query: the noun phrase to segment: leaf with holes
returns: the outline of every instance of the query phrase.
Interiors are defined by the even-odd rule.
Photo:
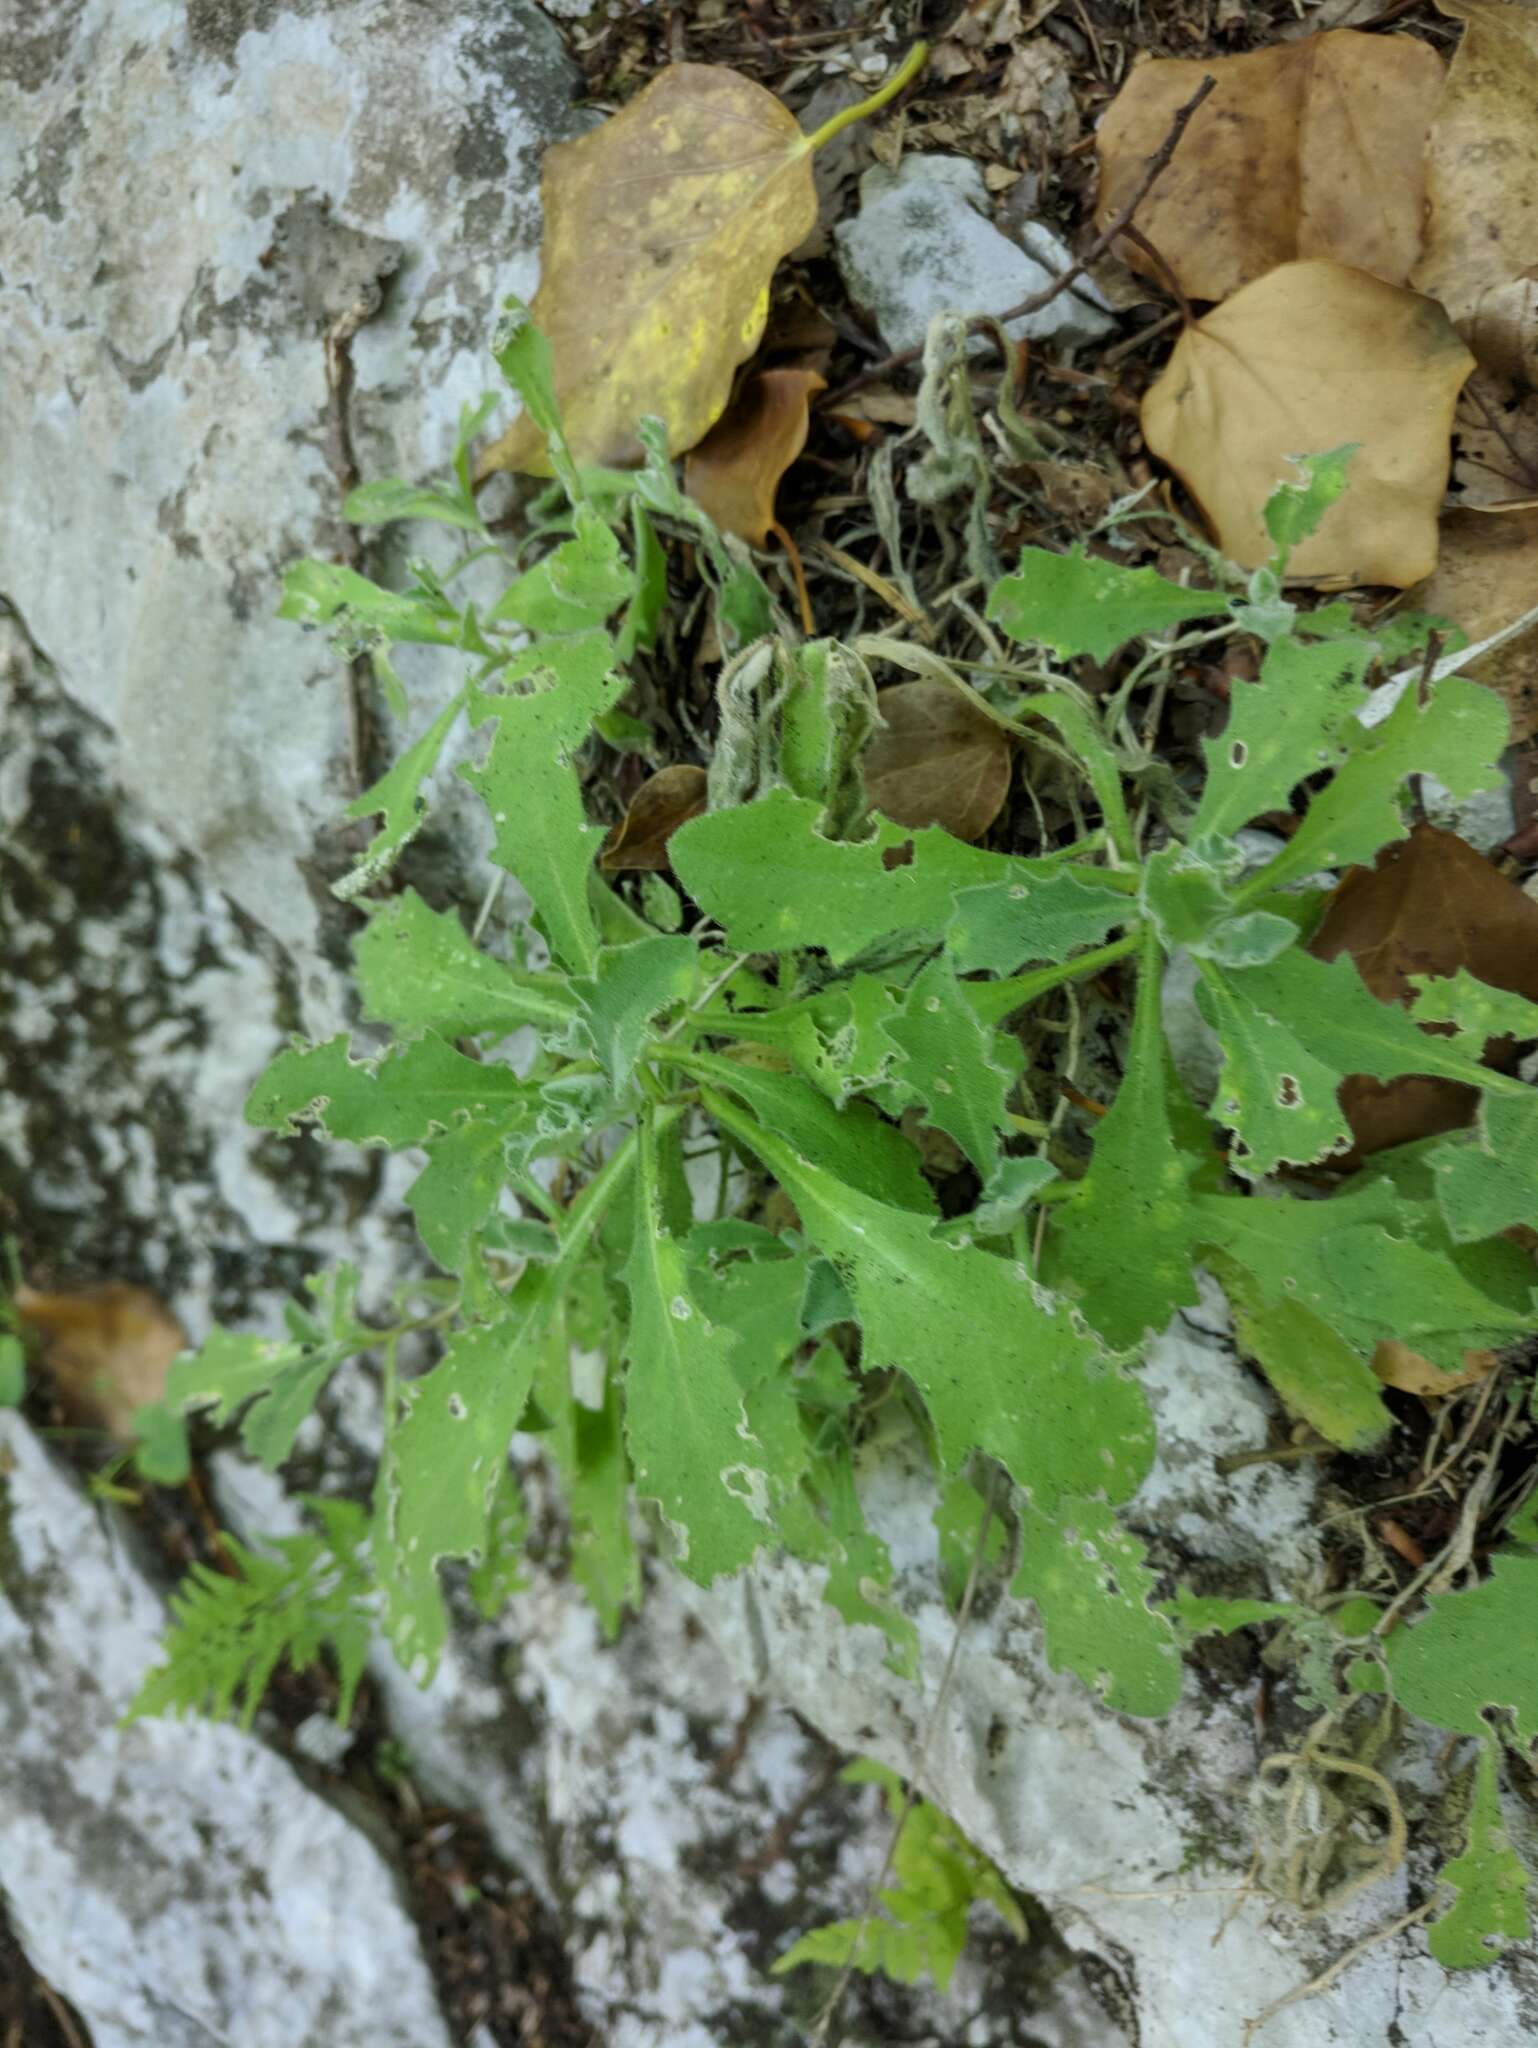
[[[1258,682],[1234,684],[1227,725],[1220,737],[1203,741],[1208,776],[1191,830],[1192,837],[1230,836],[1261,813],[1287,809],[1293,791],[1302,780],[1342,761],[1362,732],[1352,721],[1368,699],[1364,680],[1374,651],[1365,641],[1307,643],[1285,638],[1267,648]]]
[[[1027,962],[1061,962],[1082,947],[1096,944],[1134,914],[1134,905],[1121,891],[1105,885],[1103,871],[1074,869],[1024,860],[1016,862],[1013,879],[962,888],[956,892],[954,912],[946,931],[946,945],[959,973],[983,970],[996,975],[1010,975]]]
[[[396,1046],[374,1061],[353,1061],[344,1033],[323,1044],[281,1053],[256,1085],[246,1105],[246,1120],[255,1126],[291,1134],[307,1123],[317,1123],[336,1139],[395,1148],[419,1143],[436,1131],[445,1131],[465,1117],[531,1114],[536,1092],[507,1065],[470,1059],[433,1034]]]
[[[1098,1500],[1067,1500],[1049,1517],[1025,1503],[1020,1510],[1019,1565],[1010,1590],[1016,1598],[1034,1601],[1041,1617],[1048,1660],[1055,1670],[1071,1670],[1101,1696],[1110,1711],[1145,1717],[1167,1715],[1179,1699],[1182,1669],[1171,1621],[1149,1604],[1157,1575],[1148,1568],[1143,1545],[1121,1526],[1113,1510]]]
[[[625,1274],[631,1305],[625,1390],[626,1436],[638,1491],[656,1501],[678,1540],[678,1566],[701,1585],[745,1565],[772,1535],[770,1459],[750,1426],[730,1357],[737,1339],[730,1326],[711,1324],[693,1291],[683,1247],[664,1225],[657,1140],[649,1123],[643,1126],[641,1196],[635,1207],[635,1234]]]
[[[1387,1641],[1387,1657],[1396,1698],[1402,1706],[1432,1724],[1459,1735],[1486,1737],[1489,1731],[1484,1709],[1489,1706],[1511,1713],[1515,1737],[1525,1745],[1538,1741],[1538,1664],[1533,1657],[1531,1619],[1538,1601],[1538,1559],[1496,1552],[1488,1578],[1463,1590],[1431,1597],[1428,1614],[1412,1627],[1399,1629]]]
[[[1124,1498],[1145,1472],[1153,1443],[1143,1393],[1110,1363],[1061,1302],[1037,1290],[1023,1266],[938,1242],[923,1218],[849,1189],[836,1176],[765,1130],[726,1099],[707,1090],[703,1097],[719,1123],[761,1160],[795,1203],[807,1234],[836,1266],[851,1292],[862,1333],[862,1369],[897,1368],[917,1386],[934,1424],[943,1468],[953,1472],[973,1447],[997,1457],[1046,1514],[1065,1498],[1104,1491],[1113,1499]]]
[[[1407,836],[1404,791],[1409,778],[1418,773],[1434,774],[1453,797],[1461,799],[1502,785],[1501,757],[1508,738],[1508,713],[1493,692],[1457,677],[1437,683],[1424,706],[1414,685],[1400,688],[1390,708],[1386,692],[1373,696],[1357,731],[1348,730],[1351,752],[1330,782],[1312,798],[1302,824],[1284,851],[1263,871],[1272,886],[1326,869],[1365,864],[1384,846]]]
[[[1405,1012],[1372,996],[1347,956],[1327,964],[1295,948],[1264,965],[1232,970],[1199,960],[1198,1006],[1221,1041],[1224,1058],[1213,1114],[1235,1131],[1234,1168],[1249,1178],[1262,1178],[1284,1163],[1303,1165],[1350,1149],[1351,1129],[1337,1097],[1346,1074],[1367,1074],[1381,1081],[1405,1074],[1432,1074],[1479,1085],[1484,1074],[1473,1055],[1448,1041],[1423,1033]]]
[[[988,602],[987,615],[1020,643],[1045,645],[1066,659],[1087,654],[1103,662],[1132,639],[1227,612],[1230,600],[1223,592],[1192,590],[1176,585],[1149,568],[1132,569],[1089,555],[1080,543],[1063,556],[1030,546],[1022,551],[1018,570],[995,585]]]
[[[612,644],[603,632],[590,632],[559,643],[542,643],[539,654],[520,658],[508,678],[528,681],[527,694],[495,695],[473,690],[470,707],[474,723],[495,722],[495,734],[484,766],[466,764],[459,772],[484,800],[495,830],[493,859],[523,884],[543,921],[554,952],[573,971],[593,973],[599,940],[589,899],[589,877],[603,830],[588,822],[574,759],[600,713],[616,703],[626,687],[624,678],[612,672]]]
[[[366,1016],[408,1032],[432,1031],[447,1039],[488,1034],[505,1035],[529,1024],[560,1038],[569,1028],[577,1007],[561,976],[513,969],[476,945],[453,913],[433,911],[414,890],[371,909],[369,922],[355,944],[356,975]]]
[[[1508,999],[1521,1010],[1520,996],[1538,997],[1538,906],[1490,862],[1455,836],[1420,822],[1406,842],[1386,848],[1373,869],[1353,869],[1330,898],[1307,950],[1326,961],[1349,953],[1371,992],[1384,1002],[1409,1005],[1417,977],[1461,977],[1483,1009],[1504,989],[1521,992]],[[1350,1076],[1340,1097],[1360,1151],[1371,1152],[1467,1124],[1476,1106],[1472,1087],[1442,1077],[1410,1076],[1383,1085],[1364,1076]],[[1538,1036],[1537,1007],[1505,1024],[1488,1017],[1477,1041],[1465,1049],[1505,1071],[1513,1065],[1512,1040]],[[1418,1021],[1436,1023],[1449,1013],[1432,1007],[1455,988],[1453,981],[1432,982],[1416,1009]]]
[[[961,992],[953,969],[943,958],[931,961],[914,981],[900,1012],[883,1027],[900,1052],[895,1076],[922,1102],[929,1125],[947,1132],[968,1155],[985,1179],[996,1165],[1012,1073],[997,1059],[998,1035],[982,1025]]]
[[[448,1558],[476,1558],[485,1554],[492,1499],[505,1470],[510,1443],[527,1402],[541,1346],[548,1343],[554,1287],[546,1268],[527,1269],[497,1322],[457,1331],[434,1370],[404,1389],[404,1414],[389,1437],[378,1488],[374,1534],[387,1633],[400,1662],[422,1682],[436,1669],[447,1634],[447,1618],[437,1577],[437,1564]]]
[[[1031,865],[967,846],[938,828],[910,833],[878,817],[872,837],[859,843],[826,839],[817,830],[821,805],[778,788],[754,801],[705,815],[682,828],[671,842],[675,873],[701,909],[724,926],[732,949],[744,952],[822,947],[838,966],[894,934],[944,925],[956,890],[1031,873]]]

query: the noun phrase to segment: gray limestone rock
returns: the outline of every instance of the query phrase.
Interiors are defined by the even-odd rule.
[[[953,1640],[953,1619],[936,1595],[935,1486],[922,1456],[886,1449],[864,1492],[867,1513],[903,1566],[895,1593],[920,1634],[922,1680],[910,1685],[885,1668],[886,1641],[873,1629],[847,1626],[820,1600],[817,1573],[781,1558],[691,1600],[741,1684],[769,1690],[837,1745],[875,1756],[910,1775],[1019,1886],[1038,1900],[1074,1951],[1103,2008],[1096,2048],[1239,2048],[1248,2023],[1364,1942],[1363,1955],[1315,1996],[1289,2005],[1253,2033],[1255,2048],[1343,2048],[1388,2041],[1400,2048],[1517,2048],[1538,2021],[1538,1962],[1529,1946],[1484,1971],[1446,1972],[1429,1957],[1421,1930],[1395,1937],[1411,1874],[1424,1886],[1435,1871],[1434,1818],[1446,1742],[1432,1731],[1408,1729],[1391,1765],[1411,1820],[1412,1858],[1337,1914],[1311,1921],[1250,1881],[1253,1844],[1248,1799],[1263,1749],[1251,1699],[1229,1681],[1208,1691],[1190,1669],[1175,1713],[1147,1721],[1109,1713],[1086,1686],[1049,1668],[1033,1607],[1005,1596],[980,1602],[959,1647],[954,1678],[925,1760],[924,1740]],[[1126,1514],[1157,1558],[1178,1559],[1202,1478],[1214,1490],[1213,1455],[1262,1438],[1269,1397],[1239,1367],[1215,1291],[1152,1345],[1146,1369],[1161,1439],[1154,1470]],[[1237,1475],[1241,1490],[1208,1498],[1203,1550],[1255,1574],[1255,1591],[1306,1592],[1320,1505],[1312,1477],[1275,1471]]]
[[[299,1023],[301,996],[296,972],[275,942],[210,884],[206,869],[112,786],[112,736],[64,694],[15,619],[0,614],[0,1065],[0,1225],[17,1240],[24,1268],[43,1286],[127,1277],[156,1288],[199,1339],[212,1320],[279,1330],[283,1301],[317,1263],[345,1256],[360,1264],[367,1299],[392,1286],[416,1239],[399,1197],[413,1169],[410,1160],[282,1142],[245,1124],[240,1108],[255,1077]]]
[[[29,11],[0,48],[0,426],[8,479],[0,516],[0,587],[72,693],[118,736],[118,774],[241,907],[302,955],[314,945],[324,880],[342,861],[316,841],[347,799],[354,763],[342,667],[324,642],[274,618],[284,565],[307,552],[331,557],[344,543],[325,337],[336,320],[357,321],[348,427],[360,474],[426,477],[446,465],[461,405],[497,382],[486,351],[496,303],[537,279],[539,150],[573,128],[572,78],[553,23],[528,0],[190,0],[73,0]],[[458,679],[449,663],[432,671],[445,695]]]
[[[874,165],[860,180],[860,212],[834,230],[841,272],[851,297],[874,318],[884,342],[893,351],[922,345],[932,318],[941,311],[1000,314],[1046,287],[1072,259],[1057,237],[1037,223],[1021,228],[1022,246],[993,226],[987,190],[979,166],[964,157],[906,155],[895,172]],[[1111,321],[1103,299],[1089,280],[1081,280],[1038,313],[1009,324],[1010,336],[1086,342],[1108,331]]]
[[[204,2048],[211,2040],[255,2048],[448,2048],[449,2039],[416,1935],[388,1870],[367,1838],[258,1740],[227,1725],[161,1719],[122,1728],[118,1721],[158,1653],[165,1614],[111,1511],[92,1507],[17,1415],[0,1412],[0,1897],[32,1962],[86,2019],[96,2048]]]

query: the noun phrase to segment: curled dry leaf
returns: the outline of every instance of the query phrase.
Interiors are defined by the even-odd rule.
[[[600,867],[607,871],[661,871],[669,867],[668,842],[673,832],[705,810],[707,797],[706,769],[692,764],[673,764],[652,775],[638,790],[622,820],[614,828],[600,856]]]
[[[1444,616],[1460,627],[1473,643],[1506,627],[1538,602],[1538,510],[1503,514],[1486,511],[1455,510],[1442,515],[1438,564],[1430,577],[1409,591],[1406,602],[1412,610]],[[1461,672],[1503,695],[1512,717],[1512,741],[1520,743],[1538,734],[1538,631],[1536,627],[1462,668]]]
[[[960,839],[974,841],[982,837],[997,816],[1008,793],[1013,766],[1010,738],[983,713],[972,709],[956,690],[939,681],[918,680],[881,690],[876,701],[884,723],[869,740],[862,759],[870,804],[899,825],[917,830],[936,824]]]
[[[827,388],[825,379],[810,369],[778,368],[760,372],[748,379],[736,401],[685,462],[685,489],[721,530],[761,547],[775,524],[775,500],[780,481],[806,445],[811,397]]]
[[[62,1406],[79,1423],[103,1427],[122,1440],[132,1439],[134,1410],[161,1400],[172,1361],[188,1346],[187,1336],[179,1322],[150,1290],[121,1283],[107,1283],[77,1292],[47,1293],[23,1286],[16,1291],[15,1306],[25,1329],[41,1339],[41,1358],[54,1379]]]
[[[1349,953],[1368,988],[1383,1001],[1407,1004],[1413,996],[1412,975],[1451,976],[1462,967],[1482,981],[1538,1001],[1538,904],[1463,840],[1423,822],[1404,841],[1387,848],[1374,868],[1352,869],[1334,893],[1308,949],[1325,961]],[[1461,1127],[1473,1117],[1477,1091],[1436,1077],[1409,1075],[1385,1083],[1354,1074],[1343,1085],[1339,1095],[1361,1155]],[[1485,1049],[1491,1065],[1510,1066],[1509,1047],[1498,1043]]]
[[[1179,148],[1139,210],[1137,224],[1191,298],[1221,300],[1284,262],[1320,256],[1367,271],[1389,283],[1404,284],[1420,251],[1423,214],[1423,149],[1443,80],[1442,62],[1430,45],[1416,38],[1337,31],[1213,61],[1153,60],[1134,69],[1096,133],[1101,172],[1096,225],[1103,229],[1119,214],[1178,111],[1210,73],[1216,89],[1193,117]],[[1157,277],[1157,264],[1130,243],[1120,251],[1134,268]]]
[[[544,211],[543,274],[531,313],[552,345],[557,404],[577,463],[624,466],[642,459],[635,426],[644,415],[662,416],[672,452],[695,446],[727,406],[735,367],[753,353],[766,326],[772,270],[815,224],[816,201],[809,144],[789,110],[765,89],[725,67],[681,63],[667,68],[618,113],[590,133],[547,150],[540,184]],[[549,474],[542,438],[526,414],[483,455],[478,474],[507,469]]]
[[[837,418],[909,427],[915,424],[917,416],[917,400],[915,394],[898,392],[888,387],[878,386],[860,392],[839,403]]]
[[[1466,24],[1426,144],[1426,244],[1409,282],[1441,301],[1456,324],[1467,332],[1485,296],[1538,264],[1538,0],[1436,0],[1440,13]]]
[[[1484,291],[1478,301],[1465,334],[1479,362],[1497,376],[1529,390],[1538,386],[1538,267]]]
[[[1142,427],[1149,449],[1175,469],[1199,503],[1223,551],[1248,568],[1262,565],[1274,552],[1261,515],[1272,489],[1293,474],[1291,456],[1356,442],[1346,491],[1291,557],[1290,573],[1299,579],[1406,586],[1430,574],[1437,555],[1437,513],[1446,486],[1452,413],[1474,360],[1437,304],[1340,264],[1320,260],[1285,264],[1244,289],[1182,334],[1166,369],[1143,400]]]

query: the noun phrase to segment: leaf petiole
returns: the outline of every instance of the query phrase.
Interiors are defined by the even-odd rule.
[[[929,54],[929,45],[921,40],[916,44],[891,78],[869,98],[851,107],[840,110],[805,140],[808,152],[814,152],[848,127],[874,114],[896,97],[924,66]]]
[[[995,981],[962,981],[961,989],[982,1022],[1000,1026],[1006,1019],[1040,995],[1075,978],[1098,971],[1121,960],[1137,950],[1141,943],[1141,928],[1116,941],[1078,955],[1064,962]]]

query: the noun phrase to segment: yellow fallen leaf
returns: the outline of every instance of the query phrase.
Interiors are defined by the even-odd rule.
[[[169,1367],[189,1342],[180,1323],[150,1290],[114,1281],[76,1292],[46,1293],[22,1285],[13,1300],[24,1328],[41,1339],[41,1359],[54,1378],[63,1408],[77,1420],[102,1427],[125,1442],[134,1436],[133,1411],[162,1399]]]
[[[1261,517],[1266,499],[1292,473],[1290,457],[1350,443],[1358,444],[1344,494],[1292,556],[1291,573],[1300,579],[1407,586],[1430,574],[1437,556],[1437,513],[1447,480],[1452,411],[1474,361],[1440,308],[1428,299],[1342,265],[1316,259],[1283,265],[1244,289],[1182,334],[1166,369],[1142,402],[1142,427],[1149,448],[1177,472],[1200,505],[1222,550],[1247,567],[1261,566],[1274,551]]]
[[[1466,24],[1427,143],[1426,184],[1428,213],[1424,251],[1409,280],[1416,288],[1439,299],[1460,329],[1472,321],[1484,296],[1538,264],[1538,0],[1436,0],[1440,13]]]
[[[725,67],[681,63],[666,68],[619,112],[590,133],[548,149],[542,170],[542,280],[530,310],[552,345],[557,403],[577,463],[626,466],[642,459],[634,429],[644,415],[659,414],[667,423],[670,452],[694,446],[725,409],[735,367],[756,349],[768,316],[770,279],[777,263],[809,233],[817,217],[810,148],[792,113],[767,90]],[[525,414],[482,457],[479,474],[503,468],[549,474],[541,434]]]
[[[664,419],[670,453],[695,446],[726,409],[735,368],[755,351],[767,322],[771,276],[779,260],[803,241],[817,220],[812,151],[900,91],[928,55],[921,43],[877,95],[805,136],[788,108],[762,87],[726,67],[682,63],[665,69],[619,112],[587,134],[547,150],[540,183],[545,220],[541,283],[532,304],[532,318],[551,343],[556,401],[577,464],[626,467],[642,459],[636,424],[650,414]],[[542,436],[525,414],[481,456],[477,479],[501,469],[550,474]]]
[[[868,742],[862,758],[870,805],[899,825],[919,830],[936,824],[959,839],[979,840],[998,815],[1008,793],[1012,770],[1012,748],[1007,734],[983,713],[971,709],[961,694],[941,681],[919,680],[882,689],[876,700],[883,722]]]
[[[1096,139],[1101,171],[1096,225],[1103,229],[1119,214],[1178,111],[1209,73],[1217,87],[1192,118],[1178,149],[1138,211],[1137,224],[1191,298],[1220,300],[1282,263],[1319,256],[1362,269],[1391,283],[1404,283],[1420,251],[1423,219],[1423,148],[1444,78],[1441,59],[1428,43],[1406,35],[1373,36],[1340,29],[1244,54],[1210,60],[1153,60],[1134,69],[1101,122]],[[1119,251],[1134,268],[1157,277],[1158,265],[1130,242]]]
[[[1409,609],[1444,616],[1462,628],[1472,644],[1519,619],[1538,599],[1538,510],[1504,514],[1472,510],[1455,510],[1442,515],[1438,564],[1430,577],[1407,593]],[[1502,694],[1511,712],[1513,742],[1521,743],[1538,733],[1538,626],[1465,666],[1460,672]]]
[[[684,475],[687,494],[706,511],[719,529],[761,547],[776,525],[775,500],[780,481],[802,451],[808,434],[811,397],[827,388],[825,379],[812,370],[776,367],[749,378],[735,402],[687,458]]]

